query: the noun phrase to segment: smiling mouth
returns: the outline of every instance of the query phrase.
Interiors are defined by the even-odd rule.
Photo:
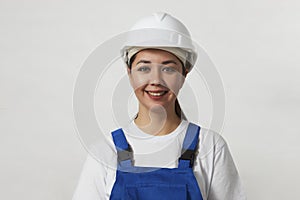
[[[150,95],[154,97],[158,97],[162,96],[168,92],[169,91],[144,91],[146,92]]]

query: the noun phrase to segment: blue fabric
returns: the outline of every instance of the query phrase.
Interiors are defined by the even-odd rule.
[[[195,177],[189,160],[179,160],[179,162],[186,163],[186,165],[182,164],[181,168],[163,168],[141,167],[133,166],[132,161],[129,159],[118,162],[118,168],[116,174],[116,180],[111,193],[110,200],[164,200],[168,199],[177,200],[202,200],[201,192]],[[198,143],[199,133],[200,127],[190,123],[184,140],[183,150],[189,149],[195,151]],[[129,145],[121,128],[112,133],[118,154],[122,150],[128,149]]]
[[[186,135],[184,139],[183,145],[182,148],[182,153],[183,153],[187,150],[195,151],[197,147],[198,143],[198,140],[200,132],[200,127],[192,123],[189,123],[189,124]],[[180,158],[178,167],[181,168],[192,167],[193,165],[193,163],[189,160],[184,160]]]
[[[129,146],[128,142],[127,141],[124,133],[122,129],[118,129],[112,132],[112,133],[114,144],[115,144],[118,155],[120,154],[120,152],[128,150]],[[132,160],[122,160],[124,161],[119,161],[118,168],[130,168],[132,165]]]
[[[192,123],[189,123],[187,131],[183,144],[183,149],[186,149],[195,150],[198,144],[198,140],[200,131],[200,127]]]
[[[126,150],[129,146],[127,142],[126,138],[122,129],[118,129],[118,130],[112,132],[113,140],[115,145],[117,149],[117,151],[122,150]]]

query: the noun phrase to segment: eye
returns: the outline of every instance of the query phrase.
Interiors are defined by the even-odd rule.
[[[144,72],[149,72],[150,71],[150,67],[148,66],[142,66],[138,67],[137,71]]]
[[[168,66],[164,67],[163,66],[162,71],[170,73],[176,72],[177,70],[176,69],[172,67],[166,67]]]

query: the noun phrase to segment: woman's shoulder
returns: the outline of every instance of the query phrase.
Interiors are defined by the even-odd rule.
[[[199,141],[199,145],[198,150],[199,148],[199,155],[205,156],[210,153],[216,154],[216,153],[224,148],[227,144],[225,140],[221,134],[209,128],[204,127],[200,125],[196,124],[196,125],[200,127]]]
[[[200,132],[200,143],[210,143],[216,146],[221,147],[227,144],[223,136],[218,132],[214,131],[214,130],[203,127],[201,127]]]

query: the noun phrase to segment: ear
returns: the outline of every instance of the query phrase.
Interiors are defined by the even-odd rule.
[[[181,89],[185,81],[185,76],[182,76],[181,78],[180,89]]]
[[[130,75],[131,75],[131,68],[130,70],[129,66],[127,66],[127,74]]]
[[[131,86],[133,86],[132,79],[131,69],[127,66],[127,75],[128,75]]]
[[[179,85],[179,89],[181,89],[185,81],[186,76],[186,72],[185,74],[181,74],[180,79]]]
[[[186,77],[189,72],[186,68],[185,70],[184,75],[185,79]]]

